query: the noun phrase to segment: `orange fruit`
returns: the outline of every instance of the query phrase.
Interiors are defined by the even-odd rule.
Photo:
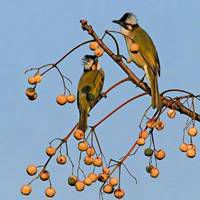
[[[145,139],[147,139],[148,135],[149,135],[147,131],[148,130],[143,130],[139,133],[139,137]]]
[[[120,199],[124,197],[125,193],[125,191],[123,189],[119,188],[114,191],[114,196],[118,199]]]
[[[186,143],[182,143],[179,147],[179,150],[183,152],[186,152],[188,148],[188,145]]]
[[[30,77],[28,79],[28,83],[31,85],[37,84],[36,83],[35,77]]]
[[[139,45],[137,43],[133,43],[130,48],[130,51],[133,53],[138,53],[139,49]]]
[[[104,174],[105,174],[109,175],[110,173],[110,169],[107,167],[103,167],[103,170],[102,170]]]
[[[56,192],[55,188],[54,188],[50,186],[51,187],[47,187],[45,190],[45,195],[50,198],[54,196],[55,196]]]
[[[109,176],[107,174],[101,173],[98,175],[98,180],[101,182],[106,182],[108,180]]]
[[[151,169],[155,168],[154,167],[154,166],[150,164],[151,165],[146,166],[146,172],[149,173],[150,173]]]
[[[95,154],[95,150],[94,147],[88,147],[88,150],[87,148],[86,152],[88,156],[93,156]]]
[[[104,52],[102,48],[98,48],[94,50],[94,52],[97,57],[101,57],[102,56]]]
[[[49,179],[50,175],[50,173],[46,170],[45,169],[41,171],[39,175],[40,179],[43,181],[45,181]]]
[[[21,188],[21,194],[25,195],[29,195],[32,191],[32,189],[30,185],[23,185]]]
[[[137,140],[137,144],[140,146],[144,145],[145,143],[145,139],[143,138],[138,138]]]
[[[85,164],[88,165],[92,165],[93,163],[94,158],[93,160],[93,158],[89,156],[85,156],[84,161]]]
[[[97,174],[93,173],[90,173],[88,176],[94,183],[98,178]]]
[[[153,129],[154,128],[156,124],[155,120],[150,119],[147,123],[146,126],[151,129]]]
[[[83,191],[85,187],[85,184],[81,181],[77,181],[75,185],[76,190],[79,191]]]
[[[99,46],[99,44],[98,43],[94,41],[95,42],[91,42],[89,46],[90,49],[93,50],[97,49]]]
[[[176,114],[176,111],[172,109],[169,109],[167,113],[168,117],[172,119],[175,118]]]
[[[82,130],[78,129],[73,133],[75,134],[73,134],[76,139],[79,140],[83,139],[85,135],[85,134]]]
[[[48,156],[52,156],[55,155],[56,151],[57,150],[53,147],[50,146],[46,148],[46,153]]]
[[[42,79],[42,76],[39,74],[35,75],[34,78],[36,83],[40,83]]]
[[[155,157],[159,160],[163,160],[161,159],[165,158],[166,155],[165,150],[164,152],[161,148],[160,150],[154,152]]]
[[[65,155],[61,155],[57,156],[57,159],[56,160],[58,164],[64,165],[67,161],[67,156]]]
[[[101,158],[100,157],[96,157],[93,162],[93,165],[97,167],[101,167],[103,164],[103,162]]]
[[[151,169],[150,172],[150,176],[154,178],[158,177],[159,175],[159,169],[155,167]]]
[[[72,94],[66,96],[67,100],[68,103],[72,103],[75,102],[76,99],[74,95]]]
[[[58,95],[56,98],[56,102],[60,105],[65,105],[67,102],[67,97],[64,95]]]
[[[27,97],[34,97],[36,93],[35,89],[33,88],[27,88],[25,92]]]
[[[187,157],[192,158],[194,158],[196,155],[196,151],[193,147],[193,149],[188,149],[186,153]]]
[[[81,141],[80,143],[79,141],[78,148],[80,151],[86,151],[88,149],[88,145],[87,141]]]
[[[164,123],[162,120],[158,120],[156,123],[155,128],[159,131],[163,129],[164,129],[165,124]]]
[[[94,182],[88,177],[86,177],[83,182],[84,182],[85,185],[89,186]]]
[[[30,100],[33,101],[38,98],[36,97],[38,96],[36,92],[34,95],[35,96],[31,96],[27,98]]]
[[[71,186],[75,186],[75,185],[77,181],[77,177],[73,175],[69,177],[68,178],[68,184]]]
[[[37,172],[37,167],[34,165],[29,165],[26,170],[26,171],[28,174],[28,175],[32,176],[36,174]]]
[[[109,194],[113,193],[114,189],[114,187],[112,185],[108,184],[103,187],[103,192]]]
[[[188,135],[193,137],[197,135],[198,133],[198,132],[197,128],[193,127],[190,127],[188,130]]]
[[[109,184],[113,186],[119,185],[118,184],[118,179],[114,177],[113,177],[109,179]]]

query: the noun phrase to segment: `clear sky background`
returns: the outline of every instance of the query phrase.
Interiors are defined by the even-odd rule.
[[[85,17],[98,33],[102,35],[105,29],[112,29],[119,30],[119,27],[112,23],[113,19],[119,18],[124,12],[131,11],[137,15],[140,24],[153,38],[159,54],[161,65],[161,76],[159,80],[160,91],[170,88],[180,88],[196,93],[200,93],[199,86],[199,56],[200,14],[199,10],[200,4],[198,0],[185,1],[181,0],[170,0],[166,1],[152,0],[131,0],[115,1],[107,0],[95,1],[89,0],[79,1],[75,0],[71,1],[60,0],[56,1],[48,0],[41,1],[37,0],[31,1],[20,0],[16,1],[6,0],[1,0],[0,13],[0,69],[1,81],[0,88],[1,92],[0,139],[0,188],[1,198],[6,200],[25,199],[19,192],[21,185],[30,181],[24,170],[29,163],[42,164],[47,160],[44,151],[50,140],[56,137],[64,137],[79,117],[76,104],[59,107],[55,102],[56,96],[62,92],[62,84],[56,71],[52,71],[44,79],[38,88],[39,99],[34,102],[29,102],[23,93],[28,85],[24,70],[31,66],[36,66],[56,61],[69,49],[80,42],[91,38],[80,27],[79,20]],[[166,122],[166,129],[156,137],[157,148],[162,148],[166,150],[167,156],[165,160],[159,162],[160,177],[156,179],[151,179],[145,171],[145,167],[148,162],[141,151],[127,162],[127,165],[137,178],[138,185],[125,173],[122,174],[122,186],[126,191],[126,200],[135,199],[145,200],[150,199],[158,199],[167,200],[171,199],[182,200],[190,199],[195,200],[199,199],[200,194],[199,185],[200,175],[199,171],[200,167],[199,155],[194,159],[189,159],[177,149],[181,140],[186,117],[177,114],[176,120],[168,120],[164,114],[162,119]],[[138,125],[144,111],[151,99],[147,97],[130,104],[118,112],[96,130],[107,157],[116,159],[122,156],[134,142],[139,130]],[[68,199],[72,200],[85,199],[98,199],[98,184],[90,187],[81,193],[76,192],[65,183],[70,173],[70,166],[58,166],[53,159],[48,169],[52,172],[52,181],[57,190],[55,200]],[[113,92],[92,111],[89,124],[95,122],[124,100],[140,92],[129,83],[121,86]],[[73,85],[70,89],[75,93],[78,80],[82,73],[81,58],[84,54],[91,52],[85,47],[76,52],[60,65],[60,69],[73,80]],[[106,54],[100,61],[106,74],[105,88],[126,75],[120,69]],[[37,181],[32,184],[33,189],[32,194],[27,199],[33,200],[46,199],[43,192],[48,183]],[[71,155],[75,159],[79,158],[76,149],[76,143],[72,137],[69,143]],[[127,55],[123,39],[118,37],[123,54]],[[134,72],[142,77],[141,70],[132,65]],[[199,146],[199,136],[194,140]],[[113,199],[113,195],[104,197],[106,199]]]

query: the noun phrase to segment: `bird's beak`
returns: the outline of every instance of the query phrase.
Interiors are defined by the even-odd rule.
[[[111,22],[121,25],[123,23],[119,20],[114,20]]]
[[[94,64],[97,64],[98,62],[98,57],[96,56],[94,60]]]

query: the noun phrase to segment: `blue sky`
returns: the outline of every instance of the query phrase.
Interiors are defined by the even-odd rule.
[[[102,35],[105,29],[112,29],[119,30],[119,27],[112,23],[113,19],[119,18],[123,13],[130,11],[136,14],[140,24],[152,37],[159,53],[161,65],[161,76],[159,80],[160,91],[171,88],[181,88],[195,93],[199,93],[199,44],[200,27],[199,23],[200,17],[199,8],[200,4],[198,0],[185,1],[181,0],[175,1],[171,0],[165,1],[152,0],[144,1],[137,0],[111,1],[106,0],[96,1],[87,0],[83,1],[66,1],[62,0],[56,1],[39,0],[31,1],[20,0],[16,1],[2,0],[0,11],[0,49],[1,101],[0,130],[1,134],[0,143],[0,188],[2,199],[25,199],[19,193],[20,186],[30,180],[24,170],[29,163],[42,164],[46,159],[44,151],[51,139],[65,136],[70,129],[77,120],[78,116],[76,104],[60,107],[55,102],[56,96],[62,92],[62,84],[56,72],[52,71],[44,79],[38,89],[39,99],[34,102],[29,102],[23,93],[28,85],[24,71],[30,66],[36,66],[56,61],[69,49],[80,42],[91,38],[80,29],[79,19],[86,18],[91,23],[98,34]],[[136,185],[127,174],[123,173],[121,186],[126,190],[126,199],[161,199],[166,200],[171,199],[182,200],[191,199],[195,200],[199,198],[199,166],[199,155],[194,159],[188,159],[178,151],[186,118],[178,114],[176,120],[169,120],[164,113],[162,118],[166,124],[165,130],[156,137],[157,146],[166,150],[167,156],[165,160],[158,162],[161,173],[159,179],[152,179],[145,173],[146,159],[141,151],[127,162],[127,166],[133,171],[138,180]],[[138,125],[144,111],[151,99],[147,97],[126,106],[97,129],[97,133],[107,157],[116,159],[125,153],[134,141],[139,130]],[[66,180],[70,173],[70,167],[58,166],[54,159],[50,164],[49,169],[52,173],[53,183],[57,190],[55,200],[68,199],[74,200],[83,199],[98,199],[98,189],[97,185],[88,188],[82,193],[77,193],[66,184]],[[92,111],[89,123],[92,124],[103,116],[124,100],[140,92],[129,83],[119,87],[119,90],[115,90]],[[85,54],[90,52],[87,46],[72,55],[60,65],[60,69],[73,81],[73,85],[70,89],[76,94],[77,83],[82,73],[81,57]],[[100,61],[106,74],[105,87],[126,76],[106,54]],[[37,181],[32,184],[33,192],[27,199],[45,199],[44,191],[48,184]],[[79,158],[75,142],[72,138],[69,142],[71,154],[74,159]],[[127,55],[123,39],[118,37],[123,54]],[[132,64],[133,71],[141,77],[143,73]],[[198,136],[194,141],[199,144]],[[104,199],[113,199],[112,195]],[[112,47],[110,40],[105,40]]]

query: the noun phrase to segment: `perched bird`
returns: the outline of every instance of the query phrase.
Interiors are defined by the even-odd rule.
[[[148,80],[150,84],[152,100],[152,104],[151,102],[153,108],[157,108],[159,111],[161,108],[161,102],[158,87],[158,82],[157,78],[159,74],[160,77],[160,65],[158,55],[154,44],[152,40],[145,30],[144,30],[138,25],[136,16],[132,13],[126,13],[118,20],[113,20],[113,22],[119,24],[121,27],[121,32],[124,36],[128,50],[129,56],[130,56],[130,60],[134,62],[137,66],[143,69]]]
[[[79,81],[78,88],[77,96],[77,100],[79,112],[79,118],[78,129],[81,129],[84,133],[87,129],[87,123],[88,113],[97,102],[99,98],[100,97],[104,82],[104,71],[102,70],[100,65],[98,61],[98,57],[94,55],[85,55],[83,59],[82,58],[83,61],[84,71]]]

